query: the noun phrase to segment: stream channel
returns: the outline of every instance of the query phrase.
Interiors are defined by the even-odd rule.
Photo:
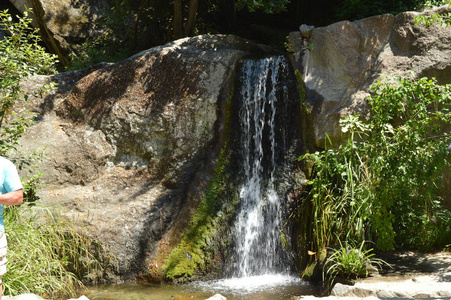
[[[206,299],[218,293],[230,300],[244,299],[249,300],[286,300],[298,295],[318,295],[317,288],[301,280],[293,268],[295,264],[293,257],[282,244],[280,232],[289,212],[286,185],[281,178],[286,175],[285,168],[293,158],[285,158],[295,143],[293,118],[299,98],[296,93],[291,93],[286,83],[291,82],[287,59],[282,56],[273,56],[260,59],[252,59],[244,60],[240,68],[239,77],[240,82],[238,92],[240,142],[237,147],[240,159],[242,184],[239,191],[240,201],[234,231],[234,252],[227,260],[225,279],[192,283],[180,285],[158,284],[123,284],[95,286],[86,294],[90,300],[110,299],[114,300],[171,299]]]

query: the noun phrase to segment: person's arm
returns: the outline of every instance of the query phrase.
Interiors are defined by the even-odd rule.
[[[3,194],[0,194],[0,204],[7,205],[19,205],[23,203],[23,190],[21,189],[14,191]]]

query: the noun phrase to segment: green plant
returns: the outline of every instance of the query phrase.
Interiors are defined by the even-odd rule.
[[[451,3],[451,1],[449,0],[428,0],[424,2],[424,7],[429,8],[440,6],[446,5],[450,5]]]
[[[448,14],[441,14],[425,15],[421,15],[415,16],[415,24],[416,26],[421,25],[425,25],[423,26],[429,27],[433,25],[436,25],[440,27],[446,27],[450,25],[451,23],[451,13],[446,13]]]
[[[340,247],[337,249],[329,248],[332,254],[327,257],[325,264],[324,275],[333,280],[337,277],[340,277],[348,279],[352,279],[368,277],[371,271],[373,271],[378,268],[381,268],[383,264],[390,266],[390,265],[381,259],[375,257],[375,253],[370,253],[374,250],[372,249],[365,250],[365,242],[363,242],[357,247],[345,243],[345,245],[340,243]]]
[[[74,296],[76,290],[83,285],[80,280],[91,281],[99,277],[103,267],[109,262],[101,262],[91,253],[102,253],[101,246],[77,232],[67,223],[43,211],[39,211],[39,216],[28,211],[28,204],[17,207],[5,207],[4,217],[7,228],[9,248],[8,257],[8,271],[4,277],[3,283],[5,294],[16,295],[20,293],[30,292],[46,296]],[[54,87],[52,84],[39,87],[31,94],[24,91],[19,84],[34,74],[51,74],[55,73],[56,56],[46,53],[44,48],[40,45],[41,40],[36,30],[31,28],[31,20],[28,16],[31,10],[26,11],[22,17],[18,17],[16,22],[6,10],[0,12],[0,29],[6,32],[5,38],[0,40],[0,155],[11,155],[19,169],[26,165],[33,167],[33,160],[39,157],[39,153],[24,153],[18,150],[19,139],[31,124],[33,116],[25,107],[23,101],[27,101],[30,96],[42,97],[44,92]],[[23,178],[25,202],[29,204],[38,200],[36,193],[40,177],[40,172],[28,179]]]
[[[28,16],[31,10],[25,11],[23,17],[18,17],[17,23],[7,11],[0,11],[0,29],[7,33],[5,37],[0,40],[0,141],[0,155],[5,155],[11,150],[17,150],[18,142],[20,137],[30,125],[32,121],[32,114],[28,111],[24,109],[16,109],[17,104],[28,99],[31,95],[24,92],[20,85],[21,81],[35,74],[52,74],[55,72],[56,56],[45,52],[45,50],[40,44],[41,40],[36,30],[32,29],[31,24],[31,20]],[[36,90],[32,95],[41,96],[44,91],[52,87],[52,85],[44,85]]]
[[[446,148],[450,139],[447,129],[451,124],[451,85],[438,85],[434,79],[422,78],[415,80],[403,77],[388,77],[383,78],[371,86],[372,94],[368,101],[370,105],[370,114],[366,119],[356,115],[346,116],[339,121],[345,138],[345,143],[334,149],[304,155],[301,159],[313,161],[315,177],[309,181],[310,189],[306,201],[311,201],[312,229],[312,251],[318,251],[341,241],[353,241],[357,243],[370,240],[382,251],[404,248],[430,249],[432,247],[441,247],[451,235],[451,215],[442,212],[438,194],[442,182],[441,178],[445,166],[449,165],[449,154]]]
[[[420,25],[424,25],[425,27],[429,27],[433,25],[436,25],[442,27],[446,27],[450,25],[451,23],[451,13],[445,13],[441,14],[437,14],[427,15],[424,14],[415,16],[415,24],[416,26]],[[451,1],[449,0],[438,0],[434,1],[427,1],[424,5],[425,8],[432,8],[436,6],[447,5],[451,5]]]
[[[98,257],[93,255],[93,247],[99,247],[97,243],[74,230],[70,224],[44,210],[31,214],[25,205],[20,207],[5,207],[5,217],[8,233],[8,271],[3,279],[4,293],[8,295],[16,295],[26,293],[34,293],[46,297],[73,297],[79,289],[84,287],[81,280],[93,282],[103,274],[105,262],[101,262]]]

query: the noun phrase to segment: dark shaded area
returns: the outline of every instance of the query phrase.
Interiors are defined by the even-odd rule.
[[[12,4],[8,1],[1,1],[0,4],[0,10],[4,10],[8,9],[8,12],[12,15],[14,16],[19,14],[19,13]]]
[[[264,44],[271,45],[280,50],[285,50],[286,38],[290,32],[299,30],[299,26],[303,24],[313,25],[317,27],[324,26],[342,20],[355,20],[370,16],[387,13],[397,14],[403,11],[418,9],[425,1],[415,0],[385,1],[353,0],[291,0],[284,11],[278,13],[270,14],[260,11],[250,11],[245,7],[241,9],[236,8],[235,1],[223,0],[206,0],[199,2],[196,18],[195,29],[192,35],[211,34],[232,34]],[[83,24],[83,30],[72,31],[66,39],[72,45],[71,49],[79,56],[84,52],[90,58],[70,63],[68,69],[78,69],[103,61],[116,62],[142,50],[148,49],[174,40],[174,3],[161,0],[145,1],[124,1],[121,5],[119,1],[99,2],[94,4],[86,0],[89,5],[88,17],[92,15],[100,16],[96,21],[92,30],[87,30],[88,24]],[[67,67],[66,53],[44,37],[49,49],[57,52],[63,65]],[[62,11],[60,16],[54,16],[46,15],[46,19],[51,17],[61,23],[67,23],[67,13]],[[183,1],[182,16],[186,19],[188,15],[188,1]],[[77,47],[87,42],[88,47],[84,49]],[[71,25],[74,29],[79,27]]]
[[[299,26],[303,24],[313,25],[317,27],[324,26],[343,20],[349,20],[351,21],[371,16],[388,13],[396,15],[401,12],[409,10],[415,10],[423,6],[425,2],[424,0],[403,0],[399,1],[365,0],[291,0],[285,11],[274,14],[267,14],[261,11],[250,12],[246,7],[238,11],[234,6],[234,1],[229,1],[223,0],[219,2],[217,10],[208,12],[203,16],[202,21],[209,24],[220,33],[235,34],[249,39],[267,44],[283,47],[289,32],[299,30]]]
[[[20,14],[10,2],[6,2],[4,1],[0,3],[0,11],[8,10],[8,13],[14,18],[16,17],[14,16],[20,15]],[[4,36],[8,36],[9,34],[8,32],[0,29],[0,39],[3,39]]]
[[[383,264],[381,265],[382,269],[379,273],[385,276],[414,275],[416,274],[433,273],[437,271],[437,269],[443,268],[448,265],[438,259],[434,259],[434,254],[415,252],[386,252],[382,253],[378,253],[378,257],[382,259],[390,265]]]
[[[423,77],[432,78],[436,78],[438,84],[443,85],[451,83],[451,67],[447,66],[449,67],[439,68],[432,68],[424,71],[420,74],[418,76],[419,78]]]
[[[289,32],[299,30],[300,24],[308,24],[318,26],[324,26],[330,24],[335,18],[336,10],[344,0],[320,0],[316,1],[308,0],[294,0],[289,3],[286,11],[274,14],[267,14],[261,11],[251,12],[245,8],[240,10],[235,9],[233,1],[220,1],[217,11],[210,13],[204,17],[204,21],[211,23],[211,26],[221,33],[234,34],[256,41],[267,44],[283,47]]]

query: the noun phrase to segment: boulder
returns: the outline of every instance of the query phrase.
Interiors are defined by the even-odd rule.
[[[120,274],[144,272],[150,268],[160,271],[165,257],[177,242],[180,235],[187,226],[190,216],[202,196],[221,148],[226,105],[235,64],[240,59],[253,53],[265,51],[265,48],[233,36],[216,35],[187,38],[144,51],[122,62],[94,66],[89,69],[55,75],[34,77],[23,88],[32,91],[34,86],[51,81],[58,82],[58,89],[43,99],[33,99],[29,104],[38,115],[37,121],[20,141],[24,150],[45,149],[45,157],[37,168],[43,171],[45,186],[38,192],[41,199],[35,210],[41,207],[48,207],[75,222],[83,232],[107,245],[119,261]]]
[[[387,14],[368,18],[352,22],[344,21],[321,27],[312,29],[310,35],[303,34],[306,27],[301,28],[301,32],[294,32],[290,34],[290,47],[294,54],[294,64],[302,75],[306,91],[306,100],[313,113],[312,131],[314,131],[312,143],[318,147],[325,147],[325,134],[329,136],[334,146],[341,142],[341,132],[338,122],[343,115],[355,113],[363,115],[367,114],[367,104],[365,100],[369,94],[369,86],[380,78],[380,74],[410,75],[412,71],[419,77],[436,77],[439,83],[451,83],[451,31],[449,27],[415,25],[415,16],[419,14],[415,12],[406,12],[395,16]],[[451,13],[451,7],[444,6],[431,11],[423,12],[423,14],[442,13]]]

